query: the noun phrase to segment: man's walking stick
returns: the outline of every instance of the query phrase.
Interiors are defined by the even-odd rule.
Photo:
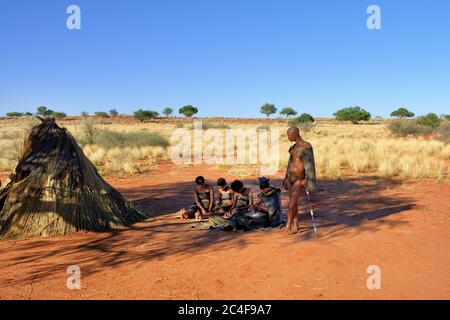
[[[311,197],[309,192],[308,189],[304,189],[306,190],[307,197],[309,201],[310,211],[311,216],[312,218],[312,222],[314,230],[314,231],[317,235],[317,227],[314,213],[313,208]]]

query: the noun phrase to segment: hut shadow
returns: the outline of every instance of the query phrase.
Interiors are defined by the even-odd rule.
[[[68,266],[73,264],[81,266],[84,276],[101,272],[106,268],[115,268],[132,265],[135,269],[150,261],[171,257],[180,261],[180,267],[185,256],[212,254],[216,251],[228,249],[245,250],[247,243],[247,238],[235,233],[217,232],[199,230],[198,223],[192,222],[185,223],[174,219],[168,214],[176,212],[180,207],[185,207],[192,203],[192,183],[178,183],[175,187],[164,185],[154,186],[138,190],[121,190],[127,198],[143,206],[151,206],[155,211],[154,217],[145,222],[136,224],[126,229],[84,235],[76,235],[59,238],[12,242],[9,251],[14,251],[12,255],[0,257],[0,270],[8,268],[31,268],[33,272],[23,278],[7,277],[0,282],[0,287],[32,281],[42,281],[57,274],[65,274]],[[383,226],[395,228],[409,223],[403,219],[385,221],[383,218],[410,210],[415,206],[413,199],[401,196],[392,196],[389,190],[397,187],[403,183],[395,180],[385,180],[377,178],[362,177],[342,180],[321,180],[318,187],[323,190],[314,195],[313,200],[321,237],[321,241],[327,242],[339,237],[354,237],[364,232],[376,232]],[[303,214],[301,219],[302,227],[301,232],[293,238],[294,242],[314,239],[309,215]],[[257,182],[253,180],[243,179],[244,183],[256,190]],[[283,192],[283,210],[286,214],[287,195]],[[307,212],[305,197],[300,207],[302,212]],[[271,182],[276,186],[281,186],[281,179],[275,179]]]

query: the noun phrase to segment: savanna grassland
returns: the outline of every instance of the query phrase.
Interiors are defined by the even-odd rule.
[[[359,124],[341,123],[328,119],[317,119],[316,124],[303,127],[302,134],[304,138],[312,143],[315,148],[316,162],[319,177],[325,178],[340,178],[347,175],[375,175],[388,178],[393,177],[408,179],[432,179],[445,183],[449,181],[450,145],[431,135],[403,137],[394,136],[388,128],[388,120],[376,120]],[[177,129],[182,128],[193,131],[193,119],[170,118],[156,119],[149,122],[142,123],[129,117],[117,117],[109,119],[93,118],[71,118],[60,120],[59,124],[67,128],[82,146],[85,153],[104,176],[137,175],[154,170],[159,164],[171,161],[171,134]],[[23,140],[29,129],[40,120],[29,117],[18,119],[0,119],[0,172],[9,172],[13,170],[19,157]],[[282,171],[287,165],[287,151],[291,143],[286,138],[284,134],[289,122],[284,119],[225,119],[211,118],[202,120],[204,130],[214,129],[224,132],[228,129],[278,129],[281,135],[280,142],[280,167]],[[230,174],[243,177],[251,174],[252,165],[217,165],[222,168],[226,168]]]

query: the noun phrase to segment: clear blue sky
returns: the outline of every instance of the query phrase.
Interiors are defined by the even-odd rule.
[[[287,106],[318,116],[331,116],[338,108],[360,105],[375,115],[388,116],[395,107],[406,106],[418,114],[430,112],[450,113],[450,1],[446,0],[341,0],[270,0],[113,0],[42,0],[36,1],[14,0],[0,0],[0,115],[10,111],[34,111],[39,104],[70,114],[116,109],[123,113],[130,113],[140,107],[160,111],[165,107],[177,108],[190,103],[200,109],[199,116],[260,117],[259,107],[266,102],[273,103],[280,109]],[[368,30],[366,26],[366,9],[371,4],[378,4],[382,11],[382,30]],[[74,3],[81,7],[82,30],[66,29],[66,7]]]

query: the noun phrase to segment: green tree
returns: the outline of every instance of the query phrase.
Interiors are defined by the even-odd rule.
[[[338,110],[334,115],[338,121],[350,121],[355,124],[361,121],[367,121],[371,118],[371,114],[367,111],[358,106],[354,106],[356,107],[350,107]]]
[[[436,113],[428,113],[427,115],[418,117],[417,120],[417,122],[418,124],[430,127],[435,128],[439,127],[441,120]]]
[[[276,105],[267,103],[262,106],[261,105],[260,111],[261,113],[266,115],[268,119],[273,113],[274,115],[277,111]]]
[[[85,118],[89,117],[89,113],[84,111],[82,112],[81,113],[81,117]]]
[[[37,108],[37,114],[44,117],[51,116],[54,111],[44,106],[41,106]]]
[[[134,118],[138,119],[139,121],[143,122],[146,120],[148,120],[156,117],[160,114],[159,113],[154,111],[148,110],[139,109],[133,113]]]
[[[24,116],[24,114],[20,112],[10,112],[6,113],[6,116],[9,117],[20,117]]]
[[[183,115],[189,118],[198,113],[198,109],[195,107],[191,105],[187,105],[179,109],[179,114]]]
[[[113,109],[109,111],[109,115],[112,117],[118,116],[119,114],[117,110],[115,109]]]
[[[282,109],[280,113],[280,115],[282,115],[286,116],[286,118],[290,116],[294,116],[297,115],[297,111],[296,111],[292,108],[288,107],[283,109]]]
[[[162,113],[168,117],[172,114],[174,110],[171,108],[168,107],[164,109]]]
[[[392,117],[407,118],[411,118],[415,116],[415,114],[407,109],[402,107],[392,112],[391,115]]]

